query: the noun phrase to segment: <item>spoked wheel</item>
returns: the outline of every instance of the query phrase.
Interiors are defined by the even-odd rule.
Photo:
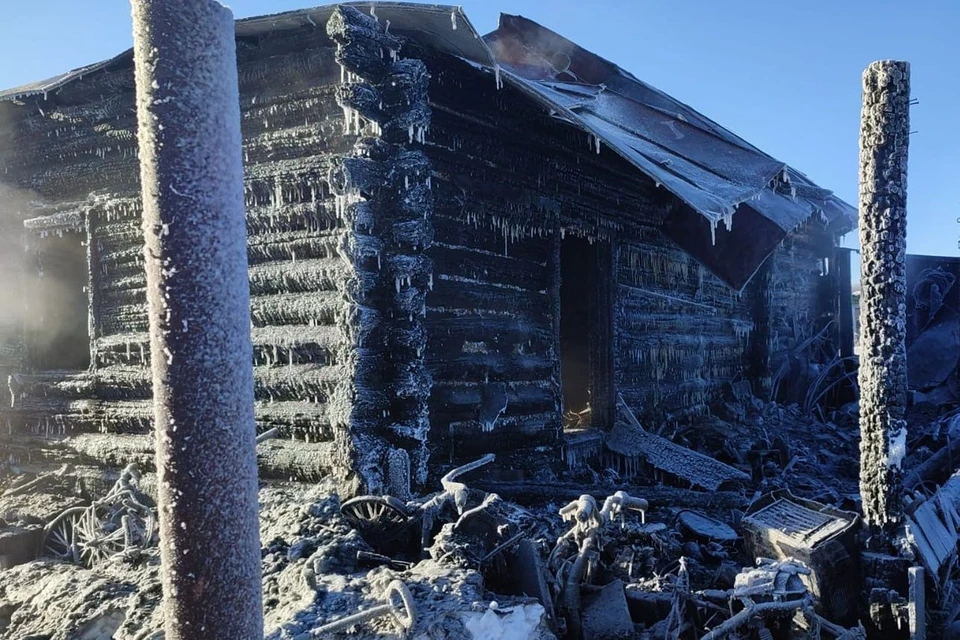
[[[345,501],[341,506],[340,512],[350,525],[355,528],[368,543],[379,546],[395,541],[409,531],[409,526],[412,519],[404,503],[390,496],[362,496]]]
[[[86,509],[80,516],[75,525],[76,537],[81,549],[81,562],[88,567],[94,567],[109,558],[124,551],[126,547],[126,541],[129,535],[125,528],[130,528],[126,515],[121,519],[116,518],[106,509],[95,505]]]
[[[77,524],[88,507],[77,506],[66,510],[45,526],[41,544],[41,555],[52,557],[56,559],[80,564],[82,552],[77,533]]]
[[[125,550],[132,531],[132,526],[127,517],[117,518],[102,506],[92,505],[87,507],[73,507],[63,512],[46,526],[41,544],[41,554],[92,568],[112,556]]]

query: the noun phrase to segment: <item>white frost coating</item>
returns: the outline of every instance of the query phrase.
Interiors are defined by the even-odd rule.
[[[249,286],[247,272],[247,239],[244,221],[243,159],[234,20],[231,12],[212,0],[173,4],[163,0],[132,1],[139,151],[146,261],[153,381],[162,562],[167,637],[195,637],[197,628],[216,628],[218,637],[262,638],[261,570],[258,513]],[[186,521],[190,536],[180,527]]]
[[[902,462],[906,454],[906,445],[907,429],[901,428],[899,431],[892,435],[890,439],[887,464],[890,469],[901,469]]]
[[[490,607],[483,613],[472,612],[462,614],[464,625],[474,640],[524,640],[540,637],[540,627],[544,612],[543,608],[540,604],[522,605],[515,607],[510,612],[505,614],[497,612],[496,603],[491,603]]]

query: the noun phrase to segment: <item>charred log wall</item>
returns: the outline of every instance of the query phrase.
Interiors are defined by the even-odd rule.
[[[487,451],[508,451],[558,442],[561,366],[558,350],[559,300],[559,248],[564,233],[577,233],[612,245],[615,300],[614,375],[616,389],[642,414],[659,417],[702,412],[738,377],[756,378],[755,358],[777,348],[766,340],[758,353],[752,333],[758,322],[758,297],[769,293],[763,318],[778,341],[786,336],[775,328],[802,321],[793,335],[811,336],[822,327],[823,292],[819,266],[833,239],[803,231],[770,260],[768,280],[758,278],[738,295],[661,234],[659,229],[672,198],[593,138],[548,116],[507,85],[499,88],[491,76],[446,57],[424,54],[434,77],[430,96],[435,111],[426,149],[434,164],[435,220],[434,289],[427,298],[428,363],[435,380],[430,409],[435,455],[445,461]],[[494,423],[484,406],[505,407]]]
[[[561,442],[560,269],[561,244],[570,233],[607,245],[614,262],[603,271],[616,282],[623,277],[623,247],[638,241],[662,248],[668,242],[656,231],[670,199],[620,158],[586,134],[555,120],[509,85],[498,87],[494,77],[448,57],[426,56],[434,78],[430,96],[435,111],[426,149],[434,164],[435,220],[434,289],[428,297],[428,363],[435,379],[430,411],[435,455],[444,460],[467,458],[483,451],[507,452],[555,446]],[[615,323],[622,334],[633,327],[634,320],[619,313]],[[623,361],[623,347],[614,351],[614,364]],[[595,369],[615,368],[598,357]],[[585,335],[593,353],[603,348]],[[687,259],[677,247],[670,248],[679,259]],[[603,380],[594,380],[596,389],[604,389]]]
[[[433,199],[429,158],[416,147],[423,142],[432,117],[427,102],[429,75],[422,60],[400,56],[401,41],[387,33],[386,24],[349,6],[337,7],[326,29],[338,46],[336,58],[344,73],[337,95],[345,117],[345,132],[359,136],[350,154],[336,159],[331,174],[331,186],[337,195],[338,212],[348,231],[341,252],[348,264],[349,276],[341,280],[342,296],[348,302],[344,337],[349,347],[351,373],[336,388],[341,401],[334,419],[338,457],[349,461],[355,475],[343,478],[370,491],[405,496],[413,483],[423,486],[427,476],[429,420],[427,403],[432,383],[424,363],[426,296],[432,281],[432,264],[426,253],[433,239]]]
[[[338,52],[320,27],[291,31],[238,44],[244,143],[258,429],[280,428],[282,438],[335,443],[334,452],[364,472],[371,489],[388,482],[382,463],[401,450],[411,452],[414,480],[423,480],[428,413],[430,454],[437,465],[491,451],[512,452],[535,468],[561,447],[560,250],[566,233],[608,244],[615,313],[609,369],[616,387],[641,414],[697,412],[746,366],[748,337],[755,318],[750,293],[734,294],[658,231],[673,199],[592,137],[545,114],[513,88],[457,59],[394,43],[375,22],[352,34],[345,22]],[[2,146],[20,153],[4,160],[7,181],[47,203],[83,212],[91,259],[92,370],[28,377],[15,416],[21,433],[78,432],[147,433],[151,427],[150,382],[137,172],[132,69],[121,65],[76,81],[54,95],[14,106],[11,126],[0,127]],[[810,300],[796,292],[810,283],[785,281],[770,306],[773,324]],[[778,258],[788,275],[795,259],[807,273],[818,268],[812,253]],[[362,60],[363,52],[377,51],[380,60]],[[428,70],[430,105],[423,103]]]
[[[765,292],[769,307],[767,354],[772,381],[771,391],[783,402],[802,402],[819,366],[830,361],[839,348],[839,325],[837,321],[839,298],[838,270],[831,266],[836,242],[832,235],[812,218],[788,236],[768,259],[765,268],[769,268],[769,284]]]
[[[653,419],[677,419],[705,412],[711,402],[717,399],[731,381],[746,373],[748,347],[754,321],[750,301],[750,286],[743,295],[735,292],[664,237],[653,227],[642,237],[623,248],[619,262],[619,387],[624,399],[638,413]]]
[[[330,465],[344,483],[344,491],[403,492],[403,485],[426,479],[429,377],[424,365],[426,292],[432,281],[428,249],[433,235],[429,159],[417,148],[431,119],[427,98],[429,75],[421,61],[399,56],[400,42],[373,18],[345,6],[336,10],[326,29],[311,27],[237,43],[243,127],[252,334],[258,430],[279,429],[281,438],[332,444]],[[152,416],[145,287],[131,69],[121,66],[76,82],[38,108],[21,104],[13,144],[24,143],[31,152],[17,169],[17,181],[37,191],[48,204],[71,200],[90,237],[91,370],[86,372],[39,372],[26,378],[15,416],[24,435],[99,431],[133,436],[151,431]],[[109,86],[110,99],[98,93]]]
[[[542,446],[560,446],[559,308],[554,289],[559,273],[559,232],[561,202],[571,196],[557,190],[565,170],[576,162],[575,134],[556,140],[559,128],[510,88],[498,89],[495,78],[450,57],[424,54],[432,76],[430,96],[433,116],[425,147],[433,165],[434,241],[429,253],[434,265],[432,289],[428,294],[425,327],[428,335],[426,362],[434,380],[430,403],[432,457],[438,462],[447,463],[490,451],[505,454]],[[541,454],[530,459],[549,460]]]
[[[343,113],[336,96],[340,73],[333,46],[322,30],[310,28],[237,44],[245,155],[248,244],[258,430],[280,427],[281,437],[314,442],[332,440],[330,401],[349,354],[343,325],[350,322],[340,290],[349,266],[339,252],[348,232],[338,212],[337,198],[327,186],[332,157],[350,152],[356,136],[344,136]],[[93,310],[91,371],[70,373],[38,371],[24,377],[22,395],[12,416],[21,434],[103,432],[134,435],[149,432],[152,420],[149,360],[132,70],[127,64],[78,80],[47,98],[14,106],[2,144],[19,152],[4,159],[7,181],[51,206],[69,203],[85,216],[92,263],[89,292]]]

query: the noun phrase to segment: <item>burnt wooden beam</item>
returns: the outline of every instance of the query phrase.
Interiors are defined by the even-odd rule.
[[[865,523],[877,527],[895,525],[902,517],[902,472],[900,466],[905,453],[907,378],[906,355],[906,188],[909,133],[910,70],[907,62],[877,61],[868,66],[863,75],[863,102],[861,116],[860,146],[861,331],[859,380],[860,392],[860,488]]]
[[[337,470],[344,494],[385,491],[405,495],[411,482],[422,486],[427,478],[429,420],[428,405],[432,381],[425,363],[428,336],[424,326],[427,292],[434,286],[433,267],[428,251],[434,237],[431,163],[422,150],[432,113],[426,100],[430,76],[422,60],[400,57],[401,41],[375,18],[347,5],[337,6],[326,26],[327,33],[337,45],[336,60],[343,72],[335,93],[343,112],[343,136],[354,142],[352,150],[332,159],[328,187],[336,199],[336,212],[346,232],[340,258],[346,271],[335,285],[347,304],[339,323],[347,353],[344,374],[332,391],[330,414],[340,463]],[[409,458],[409,473],[399,457]]]

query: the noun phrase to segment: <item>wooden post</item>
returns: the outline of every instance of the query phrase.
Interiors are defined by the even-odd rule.
[[[838,323],[840,356],[846,359],[855,355],[855,325],[853,313],[853,293],[852,288],[851,257],[852,251],[838,246],[835,250],[838,286]]]
[[[926,636],[925,584],[925,570],[921,567],[911,567],[908,571],[908,584],[909,594],[908,602],[910,640],[925,640]]]
[[[166,638],[170,640],[211,638],[262,639],[261,575],[251,340],[239,99],[233,15],[213,0],[132,0],[139,142],[155,417],[158,494]]]
[[[860,409],[860,488],[864,520],[868,526],[883,527],[897,523],[902,515],[901,462],[905,453],[906,426],[905,415],[907,389],[906,366],[906,281],[905,264],[907,156],[909,132],[909,64],[904,62],[880,61],[870,64],[863,74],[863,100],[860,137],[860,220],[861,266]]]

